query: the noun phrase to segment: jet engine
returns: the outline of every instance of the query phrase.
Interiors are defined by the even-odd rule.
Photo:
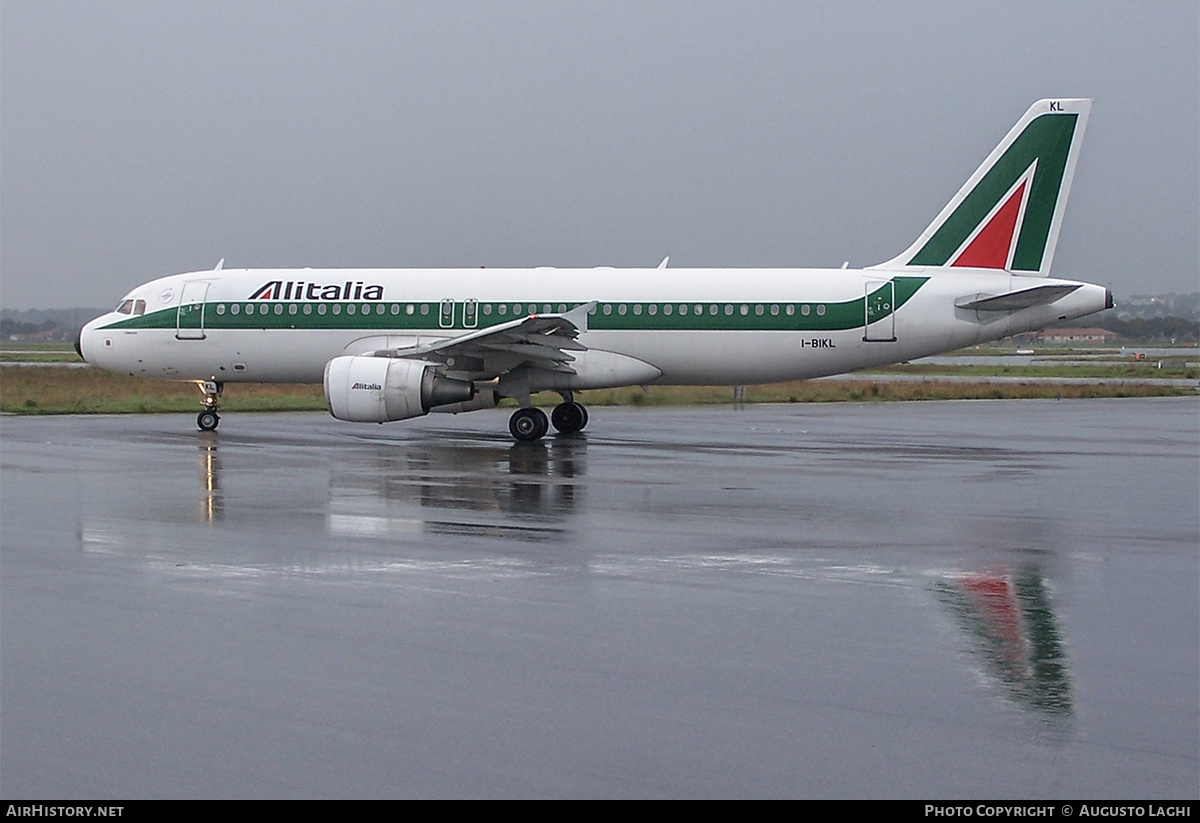
[[[426,414],[434,407],[471,401],[475,395],[474,384],[470,381],[455,379],[439,374],[429,364],[409,359],[369,356],[339,356],[329,361],[325,368],[324,388],[328,409],[335,418],[355,422],[382,422],[402,420]]]

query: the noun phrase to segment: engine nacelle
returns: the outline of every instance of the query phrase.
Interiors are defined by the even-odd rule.
[[[481,390],[477,385],[474,399],[466,402],[437,406],[430,410],[435,413],[448,413],[455,414],[495,408],[500,399],[496,390],[486,382]]]
[[[355,422],[384,422],[401,420],[424,415],[433,407],[468,402],[474,398],[475,390],[472,382],[450,378],[438,374],[429,364],[409,359],[368,356],[341,356],[331,359],[325,369],[324,388],[328,409],[335,418]]]

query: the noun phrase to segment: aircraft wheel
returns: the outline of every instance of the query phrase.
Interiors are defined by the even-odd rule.
[[[565,402],[555,407],[550,418],[555,429],[564,434],[572,434],[580,431],[587,425],[588,419],[587,409],[581,404],[576,402]]]
[[[205,431],[213,431],[217,428],[220,419],[216,411],[206,410],[199,413],[197,417],[197,424],[200,430]]]
[[[509,428],[511,434],[516,440],[524,442],[534,441],[543,437],[549,429],[549,423],[545,414],[539,409],[530,407],[519,409],[510,417]]]

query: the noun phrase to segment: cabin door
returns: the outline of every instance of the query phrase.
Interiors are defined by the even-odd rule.
[[[864,342],[895,342],[894,285],[892,281],[868,280],[865,286]]]
[[[177,315],[177,331],[176,338],[181,339],[205,339],[204,317],[205,299],[210,283],[206,281],[190,281],[184,283]]]

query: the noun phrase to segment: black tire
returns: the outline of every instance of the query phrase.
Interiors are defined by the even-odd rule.
[[[564,434],[571,434],[579,432],[587,425],[588,417],[586,409],[583,405],[576,402],[565,402],[555,407],[551,415],[551,421],[555,429]]]
[[[510,417],[509,428],[510,432],[515,439],[522,442],[536,441],[545,435],[549,427],[549,422],[544,412],[535,408],[521,408]]]
[[[217,428],[220,419],[216,411],[206,410],[199,413],[197,417],[197,425],[201,431],[213,431]]]

